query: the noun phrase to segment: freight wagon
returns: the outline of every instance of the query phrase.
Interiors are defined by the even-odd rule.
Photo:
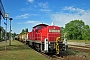
[[[16,35],[16,39],[17,39],[22,42],[26,42],[27,36],[28,36],[28,32],[24,32],[23,34],[19,34],[18,37]]]

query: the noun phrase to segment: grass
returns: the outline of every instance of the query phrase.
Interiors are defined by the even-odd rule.
[[[88,54],[88,58],[90,59],[90,54]]]
[[[15,40],[14,41],[13,39],[12,44],[10,47],[8,44],[8,40],[7,43],[7,49],[5,51],[5,42],[0,42],[0,60],[49,60],[47,58],[41,55],[32,49],[22,43],[19,42]]]

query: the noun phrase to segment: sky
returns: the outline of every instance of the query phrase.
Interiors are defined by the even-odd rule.
[[[12,32],[19,33],[23,30],[21,29],[25,29],[28,28],[30,32],[32,29],[32,27],[38,24],[43,23],[50,25],[51,25],[52,22],[54,22],[54,25],[62,27],[65,27],[65,23],[66,24],[73,20],[81,20],[85,22],[85,25],[89,25],[90,27],[90,0],[1,0],[3,4],[5,12],[8,13],[9,13],[9,18],[13,18],[12,23]],[[7,31],[11,30],[10,29],[10,22],[8,18],[7,25]],[[4,28],[5,30],[5,26],[4,23],[5,21],[2,17],[1,24]]]

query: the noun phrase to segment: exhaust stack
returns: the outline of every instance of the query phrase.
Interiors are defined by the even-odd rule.
[[[54,22],[53,23],[52,21],[51,26],[54,26]]]

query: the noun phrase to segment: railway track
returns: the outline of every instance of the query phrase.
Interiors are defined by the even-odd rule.
[[[50,54],[40,53],[50,60],[61,60],[59,59],[63,60],[64,58],[63,59],[64,56],[54,54]]]
[[[86,43],[74,42],[69,42],[68,47],[72,49],[82,51],[88,53],[90,53],[90,43]]]
[[[82,46],[72,45],[68,45],[69,47],[70,48],[74,50],[82,51],[83,52],[90,53],[90,47]]]
[[[90,60],[86,55],[71,55],[67,53],[60,53],[60,55],[51,54],[47,54],[41,53],[43,55],[47,58],[49,59],[47,60]]]

